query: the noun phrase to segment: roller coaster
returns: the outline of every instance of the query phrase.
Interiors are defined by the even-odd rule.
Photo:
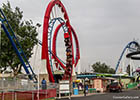
[[[135,56],[139,54],[140,54],[140,50],[137,51],[133,52],[132,52],[126,55],[127,58],[130,58],[134,60],[140,60],[140,56]]]
[[[45,59],[46,61],[46,70],[48,71],[49,77],[50,82],[56,82],[54,72],[55,71],[54,68],[58,69],[59,70],[63,70],[64,72],[64,74],[62,78],[64,80],[71,80],[72,72],[74,67],[76,67],[80,58],[80,54],[78,38],[74,29],[70,23],[70,21],[68,15],[64,6],[60,0],[51,0],[46,9],[45,16],[44,15],[43,34],[43,39],[41,43],[41,41],[37,41],[42,45],[42,60]],[[26,55],[22,49],[22,47],[18,41],[14,32],[8,22],[6,17],[1,9],[0,8],[0,12],[2,17],[0,17],[1,26],[9,39],[18,57],[22,64],[24,69],[30,80],[32,80],[35,82],[37,82],[37,78],[29,62],[26,57]],[[131,41],[131,42],[127,44],[125,48],[124,48],[118,61],[116,67],[115,72],[117,72],[118,68],[126,50],[129,50],[129,53],[125,56],[128,58],[130,58],[134,60],[140,60],[140,56],[138,56],[140,53],[140,45],[139,43],[135,41]],[[57,50],[57,39],[59,34],[60,36],[60,33],[62,34],[63,33],[64,39],[65,49],[66,59],[65,61],[61,59],[58,55]],[[63,32],[60,32],[60,31],[62,28]],[[75,51],[74,48],[74,46],[75,47]],[[75,42],[75,46],[74,45]]]
[[[135,41],[132,41],[128,43],[123,50],[120,57],[118,61],[115,69],[115,74],[117,71],[119,66],[123,56],[124,56],[124,54],[127,50],[128,49],[130,53],[130,55],[129,53],[126,57],[128,58],[132,58],[133,53],[136,52],[137,52],[137,54],[139,53],[139,49],[140,47],[139,43]],[[137,59],[139,58],[134,58]],[[135,54],[136,54],[136,53],[135,53]]]
[[[54,66],[59,70],[63,70],[64,72],[64,76],[63,74],[62,80],[71,80],[72,73],[74,66],[75,68],[80,58],[80,54],[79,45],[78,39],[76,33],[70,23],[70,21],[68,15],[64,6],[60,0],[51,0],[47,7],[44,18],[43,31],[43,39],[41,43],[41,41],[37,41],[42,45],[42,59],[45,59],[47,64],[46,63],[46,68],[48,72],[50,82],[56,82],[54,72]],[[36,74],[34,72],[30,64],[25,55],[23,49],[22,51],[22,47],[18,41],[14,32],[8,22],[6,17],[3,12],[1,8],[0,10],[0,14],[1,12],[2,17],[0,18],[1,26],[6,34],[12,45],[19,59],[22,64],[24,69],[30,80],[32,80],[35,82],[37,82]],[[66,57],[66,61],[64,61],[58,57],[56,45],[57,41],[58,34],[61,33],[58,31],[62,28],[63,29],[64,41],[65,45]],[[74,45],[75,42],[76,51],[74,56],[74,54]],[[53,62],[55,62],[55,66],[54,65]],[[56,29],[53,28],[56,27]],[[10,31],[7,30],[10,29]],[[73,44],[73,40],[74,42]]]
[[[32,68],[28,60],[27,59],[27,58],[18,40],[13,30],[12,29],[12,28],[8,22],[8,21],[1,8],[0,10],[1,16],[0,20],[1,24],[1,26],[6,34],[14,49],[20,61],[23,66],[23,68],[24,68],[27,75],[28,75],[29,79],[35,81],[33,82],[37,82],[37,79],[35,73],[34,73]]]
[[[128,58],[132,60],[140,60],[140,44],[139,43],[135,41],[130,41],[132,42],[128,43],[121,54],[121,55],[116,66],[115,72],[117,73],[118,68],[120,63],[122,59],[122,58],[127,50],[130,52],[126,54],[126,58]],[[134,74],[135,72],[139,73],[138,78],[140,77],[140,70],[138,69],[137,69],[133,72],[131,73]]]
[[[137,50],[131,52],[126,55],[126,57],[131,59],[134,60],[140,60],[140,45],[138,43],[138,47]],[[140,75],[140,68],[138,68],[131,74],[138,73],[136,81],[139,82],[140,80],[139,81]]]
[[[43,33],[42,50],[42,59],[46,59],[47,65],[47,67],[46,65],[49,75],[49,79],[51,82],[55,82],[55,78],[53,72],[54,72],[53,67],[52,61],[56,62],[55,63],[55,67],[59,69],[59,70],[63,70],[65,71],[62,79],[65,80],[71,80],[72,73],[74,65],[76,67],[77,64],[79,59],[80,59],[79,45],[77,37],[75,32],[70,23],[70,21],[68,15],[64,6],[60,0],[52,0],[48,5],[48,6],[46,10],[44,18]],[[63,60],[58,59],[58,57],[56,49],[56,43],[58,32],[59,31],[61,27],[62,27],[64,35],[64,39],[66,50],[66,59],[65,63]],[[76,48],[76,56],[74,56],[74,52],[73,39],[75,40]],[[56,25],[57,26],[55,30],[52,29],[54,29],[54,25]],[[58,65],[62,66],[60,67],[62,68],[58,68]],[[52,53],[48,52],[51,51]],[[53,33],[54,30],[54,35]]]

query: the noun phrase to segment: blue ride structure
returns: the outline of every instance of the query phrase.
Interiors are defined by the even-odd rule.
[[[0,20],[2,29],[3,29],[7,36],[15,51],[20,61],[23,66],[23,68],[24,68],[27,75],[28,75],[29,79],[36,83],[37,82],[37,78],[36,75],[33,70],[30,64],[29,63],[29,62],[20,44],[13,30],[12,29],[12,28],[8,22],[8,21],[1,8],[0,9],[0,15],[1,13]]]
[[[139,48],[139,43],[135,41],[132,41],[128,43],[123,50],[120,57],[118,61],[115,69],[115,74],[117,71],[123,56],[127,49],[131,52],[137,51]]]

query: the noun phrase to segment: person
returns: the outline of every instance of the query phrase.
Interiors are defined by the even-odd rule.
[[[47,86],[45,78],[44,77],[41,83],[42,84],[42,88],[43,90],[46,89]]]

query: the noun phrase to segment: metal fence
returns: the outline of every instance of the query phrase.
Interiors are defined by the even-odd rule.
[[[30,82],[32,81],[24,80],[18,80],[15,79],[11,80],[0,80],[0,92],[1,90],[4,91],[8,91],[11,90],[9,91],[16,90],[35,90],[37,86],[37,84]]]
[[[0,80],[0,100],[42,100],[47,98],[56,97],[57,94],[56,93],[58,88],[58,84],[54,83],[48,83],[46,87],[47,87],[46,89],[42,89],[42,86],[36,83],[34,83],[28,80],[20,80],[14,79],[12,80]]]

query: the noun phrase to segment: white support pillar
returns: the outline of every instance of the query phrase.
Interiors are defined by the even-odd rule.
[[[48,72],[46,67],[47,63],[46,59],[42,59],[44,60],[41,60],[41,64],[40,73],[43,74],[48,74]]]
[[[130,58],[130,76],[132,76],[133,66],[132,68],[133,64],[132,66],[132,60]]]
[[[81,72],[81,70],[80,59],[77,65],[77,70],[78,68],[77,73],[80,74]]]
[[[75,66],[73,65],[72,77],[73,76],[77,75],[76,74],[75,71]]]

